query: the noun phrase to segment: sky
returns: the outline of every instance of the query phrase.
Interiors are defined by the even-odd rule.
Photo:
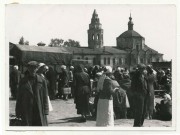
[[[173,5],[113,5],[55,5],[34,5],[13,4],[9,5],[6,5],[5,22],[5,29],[6,43],[11,42],[18,43],[20,38],[23,36],[25,40],[29,41],[29,45],[36,45],[41,41],[48,45],[52,38],[60,38],[65,40],[72,39],[80,42],[80,46],[88,46],[88,37],[87,33],[94,9],[96,9],[97,12],[104,31],[104,46],[116,46],[116,38],[121,34],[128,29],[128,23],[130,14],[131,12],[132,20],[134,23],[134,30],[140,34],[141,36],[145,37],[145,44],[163,54],[165,60],[171,60],[176,50],[176,7]]]

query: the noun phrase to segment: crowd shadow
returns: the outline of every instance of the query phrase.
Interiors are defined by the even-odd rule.
[[[49,124],[61,124],[65,123],[63,124],[68,123],[83,123],[81,119],[81,117],[72,117],[68,118],[58,119],[57,121],[53,122],[49,122]],[[94,121],[97,119],[93,118],[95,117],[89,116],[87,117],[87,121]]]

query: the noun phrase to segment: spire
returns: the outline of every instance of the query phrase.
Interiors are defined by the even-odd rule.
[[[95,8],[92,16],[91,23],[100,23],[98,15],[96,11],[96,10]]]
[[[93,15],[97,14],[96,9],[94,9]]]
[[[133,30],[133,27],[134,23],[132,22],[131,11],[130,14],[128,25],[128,30]]]

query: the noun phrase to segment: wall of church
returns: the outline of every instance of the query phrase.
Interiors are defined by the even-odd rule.
[[[140,51],[141,47],[143,50],[145,41],[143,38],[139,37],[118,37],[117,40],[117,47],[123,49],[129,48],[134,49],[139,49]]]

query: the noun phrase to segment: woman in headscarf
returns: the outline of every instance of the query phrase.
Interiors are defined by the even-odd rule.
[[[114,120],[113,103],[113,95],[112,97],[114,90],[120,85],[116,82],[118,81],[114,82],[113,82],[111,78],[112,74],[112,68],[110,66],[106,66],[104,73],[107,75],[102,76],[102,78],[98,81],[102,81],[101,82],[99,85],[101,84],[102,85],[97,87],[99,87],[99,97],[97,109],[96,126],[114,126]]]
[[[78,65],[75,69],[74,80],[73,78],[74,92],[74,97],[75,95],[74,100],[76,101],[74,101],[76,105],[77,113],[77,114],[81,114],[82,118],[81,120],[82,122],[86,122],[86,116],[90,114],[89,107],[89,99],[91,91],[90,86],[90,79],[88,74],[84,72],[83,67],[83,65]]]

